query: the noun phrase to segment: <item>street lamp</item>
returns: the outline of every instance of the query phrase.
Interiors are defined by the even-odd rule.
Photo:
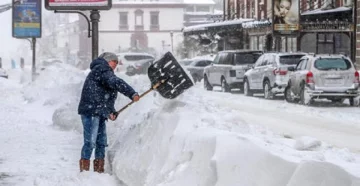
[[[174,52],[173,47],[173,36],[174,34],[172,30],[170,33],[171,41],[172,53]]]

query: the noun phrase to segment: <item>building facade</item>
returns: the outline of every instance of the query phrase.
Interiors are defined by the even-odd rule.
[[[218,17],[222,16],[223,12],[219,12],[214,10],[215,2],[212,0],[203,0],[199,1],[193,0],[183,0],[186,5],[184,15],[184,25],[185,27],[190,26],[192,26],[200,24],[204,24],[208,23],[213,22],[214,17],[218,16]]]
[[[75,14],[58,14],[48,13],[45,17],[43,21],[45,26],[42,29],[42,38],[38,40],[37,44],[38,46],[38,53],[40,61],[47,58],[56,58],[64,62],[69,64],[76,65],[79,61],[79,57],[78,57],[81,40],[81,30],[79,17]]]
[[[184,18],[184,10],[186,6],[184,3],[173,1],[143,1],[139,2],[132,0],[134,1],[127,1],[113,2],[112,10],[101,12],[101,21],[99,25],[99,51],[121,52],[134,51],[138,51],[151,53],[155,55],[160,55],[165,52],[174,50],[182,40],[181,30],[183,26]]]
[[[340,53],[349,55],[355,61],[356,47],[359,49],[356,56],[360,56],[360,44],[356,45],[356,36],[355,25],[357,12],[353,10],[356,5],[353,0],[304,0],[292,1],[291,6],[295,6],[299,7],[299,28],[297,33],[292,35],[283,35],[275,34],[273,30],[273,23],[272,17],[274,0],[224,0],[224,20],[222,25],[218,23],[203,25],[203,27],[189,27],[185,29],[184,36],[189,37],[205,38],[202,35],[206,35],[215,42],[214,38],[216,38],[218,46],[218,50],[247,49],[270,51],[292,52],[299,51],[317,53]],[[237,23],[233,22],[238,19]],[[299,3],[294,5],[295,2]]]

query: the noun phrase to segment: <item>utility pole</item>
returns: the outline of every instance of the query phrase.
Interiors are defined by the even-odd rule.
[[[32,81],[34,81],[36,76],[36,38],[32,38],[31,45],[32,43]]]
[[[92,58],[93,60],[97,58],[98,57],[99,49],[99,29],[98,25],[100,18],[100,14],[98,10],[92,10],[90,15],[90,19],[92,24]]]

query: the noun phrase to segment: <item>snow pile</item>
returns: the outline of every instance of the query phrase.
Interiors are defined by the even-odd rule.
[[[81,88],[83,82],[85,78],[85,73],[69,65],[58,63],[46,67],[45,69],[39,71],[35,82],[30,83],[25,87],[24,92],[24,98],[29,102],[40,102],[44,105],[56,105],[73,102],[78,97],[78,93]]]
[[[195,88],[187,92],[179,99],[170,101],[157,98],[155,102],[157,106],[151,109],[137,110],[133,108],[126,115],[127,120],[122,124],[116,135],[118,138],[109,151],[109,159],[112,164],[112,172],[127,185],[246,185],[264,185],[269,186],[288,185],[292,186],[303,185],[320,185],[324,183],[331,186],[346,185],[350,186],[360,184],[360,170],[351,172],[357,174],[358,178],[346,172],[354,169],[345,170],[335,164],[342,164],[349,163],[332,153],[317,140],[305,137],[298,140],[284,139],[258,129],[247,123],[243,120],[242,113],[237,113],[227,108],[220,108],[202,95],[201,90]],[[137,105],[149,105],[154,98],[145,98]],[[315,147],[319,148],[318,152],[307,151]],[[360,164],[352,162],[354,167]],[[294,147],[303,150],[298,152]],[[291,147],[286,145],[292,143]]]
[[[321,146],[321,141],[317,140],[317,139],[310,137],[305,137],[305,136],[297,140],[295,145],[295,149],[300,150],[311,150],[313,149]]]

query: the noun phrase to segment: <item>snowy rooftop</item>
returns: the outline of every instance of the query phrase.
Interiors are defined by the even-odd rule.
[[[246,22],[242,24],[243,28],[253,28],[259,26],[264,26],[271,25],[271,22],[268,20],[259,21],[255,20],[255,21]]]
[[[253,19],[235,19],[237,20],[233,20],[218,22],[212,23],[199,25],[187,27],[186,26],[183,30],[183,32],[187,32],[196,31],[206,30],[210,27],[215,27],[229,25],[236,25],[251,21],[255,20]]]
[[[338,7],[338,8],[323,10],[324,9],[319,9],[307,11],[301,14],[302,15],[313,15],[322,14],[331,13],[342,12],[349,11],[353,8],[347,7]]]

